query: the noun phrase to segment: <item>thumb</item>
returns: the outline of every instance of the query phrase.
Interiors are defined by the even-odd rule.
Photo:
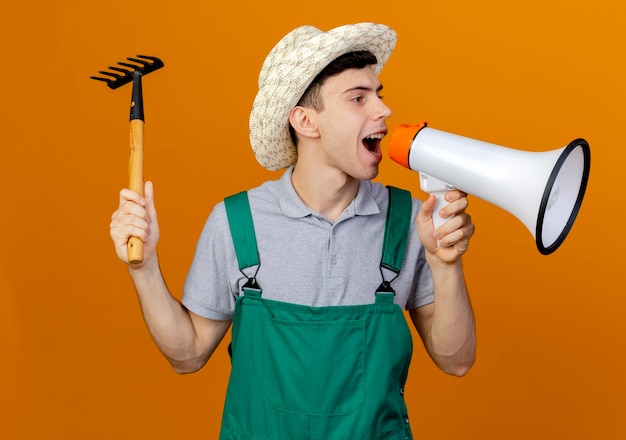
[[[160,230],[154,200],[154,190],[152,182],[147,181],[144,186],[144,200],[147,217],[146,219],[148,223],[148,231],[146,243],[146,255],[151,254],[156,248],[160,235]]]
[[[434,195],[430,195],[422,204],[417,216],[416,222],[421,225],[431,223],[432,226],[432,217],[436,204],[436,198]]]
[[[418,235],[422,244],[426,250],[432,251],[432,250],[437,248],[437,243],[434,237],[434,224],[432,216],[436,205],[436,198],[434,195],[430,195],[422,204],[416,218],[416,222],[418,231]]]
[[[156,211],[154,201],[154,189],[152,181],[147,181],[144,185],[144,197],[146,204],[146,208],[151,217],[156,217]]]

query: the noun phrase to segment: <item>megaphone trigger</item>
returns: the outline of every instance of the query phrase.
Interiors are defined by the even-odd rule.
[[[424,173],[419,172],[420,182],[420,187],[423,191],[435,196],[436,197],[435,206],[432,216],[434,229],[438,228],[448,220],[455,216],[453,215],[442,219],[440,212],[448,203],[445,199],[445,195],[447,191],[454,189],[454,186],[448,183]]]

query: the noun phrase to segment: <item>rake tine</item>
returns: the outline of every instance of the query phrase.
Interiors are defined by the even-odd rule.
[[[123,75],[119,75],[111,72],[105,71],[100,71],[97,73],[104,75],[110,76],[114,78],[114,79],[103,77],[94,76],[90,76],[91,79],[107,82],[109,84],[123,77]]]
[[[90,79],[92,79],[109,83],[110,82],[113,80],[106,78],[105,78],[94,76],[90,76]]]
[[[133,64],[122,62],[120,62],[116,63],[122,66],[128,67],[133,69],[133,71],[136,70],[141,69],[141,66],[140,66]]]
[[[157,57],[144,55],[139,55],[138,53],[137,57],[152,61],[152,63],[157,64],[162,66],[163,64],[162,60]]]
[[[129,57],[128,60],[141,65],[142,66],[135,66],[141,73],[146,74],[158,69],[159,68],[163,67],[163,62],[159,58],[155,57],[151,57],[143,55],[137,55],[138,58],[133,58]]]
[[[131,74],[132,72],[132,71],[114,66],[108,66],[109,69],[121,72],[125,74]]]
[[[144,60],[137,58],[128,57],[127,60],[140,64],[144,66],[149,66],[147,65],[153,64]]]
[[[99,71],[100,74],[110,76],[116,78],[114,79],[118,79],[124,76],[125,75],[120,75],[112,72],[104,71]]]

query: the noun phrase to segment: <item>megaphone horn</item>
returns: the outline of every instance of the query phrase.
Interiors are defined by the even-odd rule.
[[[439,218],[438,212],[446,203],[442,195],[449,189],[458,189],[496,205],[511,213],[527,227],[535,239],[539,253],[546,255],[551,254],[561,245],[572,227],[581,205],[589,178],[590,162],[590,147],[584,139],[577,139],[560,149],[543,152],[522,151],[485,142],[430,128],[425,123],[416,125],[410,124],[401,124],[395,127],[389,143],[389,155],[396,162],[419,173],[421,190],[437,196],[437,205],[432,218],[436,229],[446,220]]]

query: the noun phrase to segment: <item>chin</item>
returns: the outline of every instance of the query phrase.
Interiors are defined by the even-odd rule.
[[[378,164],[373,166],[367,167],[362,168],[362,169],[355,178],[359,180],[371,180],[377,177],[379,173],[379,168]]]

